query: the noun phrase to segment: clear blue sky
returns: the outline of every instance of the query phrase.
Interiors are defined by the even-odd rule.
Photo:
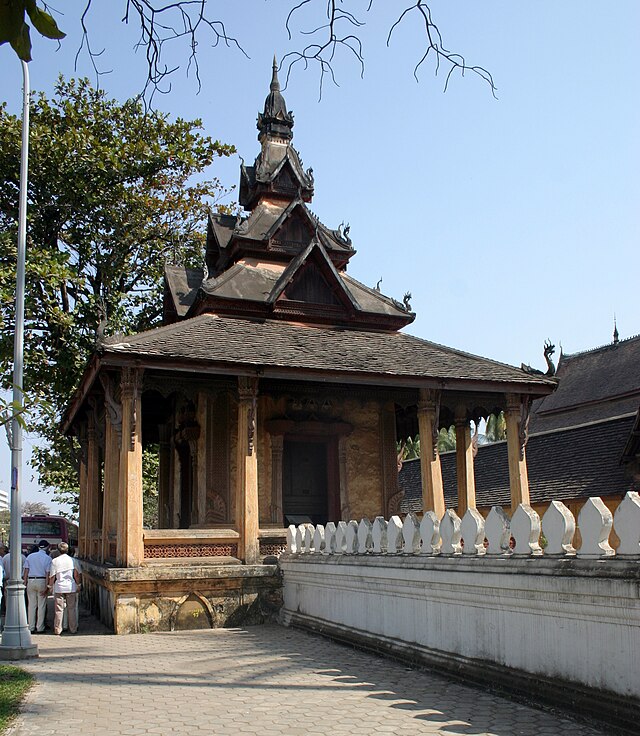
[[[314,172],[317,192],[311,207],[331,228],[348,221],[357,253],[348,272],[371,286],[383,277],[382,291],[399,299],[409,290],[417,317],[409,331],[421,337],[514,364],[526,362],[543,368],[542,345],[546,337],[569,353],[610,342],[615,311],[621,338],[639,333],[640,132],[640,2],[620,0],[605,6],[592,0],[517,2],[510,0],[435,0],[430,4],[448,47],[490,70],[498,88],[496,101],[487,86],[472,74],[454,77],[443,95],[444,74],[434,78],[433,65],[425,64],[416,83],[412,70],[421,53],[421,33],[415,20],[404,25],[385,48],[389,25],[405,5],[401,0],[376,1],[361,32],[367,66],[362,80],[357,65],[344,54],[336,59],[339,88],[327,83],[319,102],[317,71],[295,72],[284,95],[295,115],[294,144]],[[156,107],[184,118],[201,117],[207,133],[235,146],[248,163],[258,154],[255,119],[269,89],[271,57],[300,47],[306,40],[294,32],[311,26],[300,15],[290,42],[284,29],[287,1],[244,0],[210,4],[212,13],[220,6],[230,34],[238,38],[251,58],[230,47],[210,48],[203,36],[198,50],[202,90],[184,68],[174,74],[171,93],[154,98]],[[110,73],[99,80],[109,94],[120,99],[136,94],[144,84],[145,68],[141,52],[133,53],[136,31],[119,24],[123,2],[97,3],[88,20],[94,48],[106,50],[97,63]],[[82,52],[74,72],[74,58],[80,42],[78,14],[84,2],[75,1],[58,23],[69,35],[60,45],[36,37],[31,68],[32,88],[49,92],[58,74],[92,76],[88,57]],[[0,46],[0,97],[16,113],[21,103],[21,70],[9,48]],[[228,186],[237,184],[239,160],[237,156],[211,170]],[[352,3],[366,9],[367,1]]]

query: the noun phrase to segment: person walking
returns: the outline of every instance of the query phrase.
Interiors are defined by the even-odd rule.
[[[54,634],[58,636],[61,634],[63,625],[63,615],[66,607],[69,633],[76,634],[78,627],[77,591],[81,581],[80,573],[72,557],[68,554],[69,548],[67,543],[61,541],[58,545],[59,555],[51,563],[49,571],[49,586],[53,588],[54,600]]]
[[[45,629],[49,571],[52,561],[48,554],[49,544],[46,540],[41,540],[36,551],[27,556],[24,567],[24,582],[27,589],[28,605],[28,623],[31,633],[43,633]]]

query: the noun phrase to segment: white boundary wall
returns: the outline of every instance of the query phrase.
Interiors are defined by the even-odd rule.
[[[498,666],[594,689],[634,699],[640,698],[640,497],[629,493],[615,519],[623,553],[615,555],[607,542],[613,519],[600,500],[595,498],[579,520],[583,543],[577,555],[571,544],[576,525],[565,506],[556,504],[542,523],[550,550],[560,549],[556,554],[543,554],[538,544],[540,521],[530,507],[520,507],[511,520],[499,509],[486,523],[473,511],[461,521],[449,510],[440,522],[426,514],[421,523],[412,513],[403,522],[397,517],[335,525],[289,527],[289,551],[279,559],[284,579],[283,621],[323,631],[323,625],[348,632],[355,641],[359,634],[389,644],[412,645],[448,659],[484,664],[493,671]]]

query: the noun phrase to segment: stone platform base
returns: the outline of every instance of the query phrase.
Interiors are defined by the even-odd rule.
[[[119,568],[82,561],[83,577],[82,599],[91,612],[117,634],[228,627],[262,623],[276,616],[282,604],[281,581],[277,565],[243,565],[234,560],[191,558],[186,560],[150,562],[138,568]]]
[[[23,647],[0,646],[0,661],[15,661],[36,658],[39,656],[38,647],[34,645]]]

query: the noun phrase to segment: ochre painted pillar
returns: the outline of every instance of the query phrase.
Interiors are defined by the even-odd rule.
[[[87,505],[87,454],[88,446],[86,434],[86,426],[81,426],[79,432],[78,439],[80,446],[79,488],[79,525],[78,556],[84,558],[88,558],[87,525],[88,510]]]
[[[122,434],[120,457],[120,477],[118,505],[117,554],[117,564],[124,567],[136,567],[142,564],[144,556],[143,541],[142,491],[141,401],[140,392],[142,370],[134,368],[123,368],[121,380]]]
[[[109,412],[107,412],[105,428],[104,488],[102,522],[102,549],[101,556],[103,561],[111,557],[110,540],[111,536],[115,536],[117,531],[118,501],[121,432],[121,425],[117,420],[110,418]]]
[[[445,511],[445,507],[440,459],[437,448],[437,430],[439,398],[438,392],[427,389],[420,389],[420,394],[417,413],[418,417],[421,453],[420,458],[422,480],[423,512],[434,511],[439,519],[443,518]]]
[[[87,438],[87,460],[86,483],[86,510],[87,524],[86,528],[87,542],[86,555],[91,558],[96,558],[99,554],[97,547],[97,539],[100,532],[98,525],[98,505],[100,497],[100,487],[99,448],[97,440],[97,431],[95,410],[89,411]]]
[[[257,454],[258,443],[256,434],[257,422],[257,398],[258,378],[238,377],[238,419],[236,509],[236,524],[240,537],[238,555],[248,564],[256,564],[259,560],[259,516],[258,493]]]
[[[511,511],[515,511],[519,504],[530,504],[528,476],[525,449],[527,435],[528,413],[522,398],[518,395],[507,395],[507,409],[505,413],[506,425],[511,501]]]
[[[458,416],[455,423],[456,433],[456,458],[458,501],[458,516],[463,517],[468,508],[476,509],[474,465],[474,456],[470,424],[466,417]]]

